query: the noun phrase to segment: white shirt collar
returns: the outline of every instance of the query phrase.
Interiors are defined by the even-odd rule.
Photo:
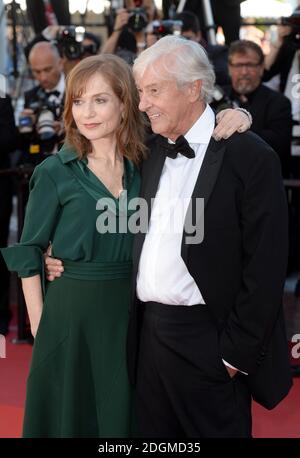
[[[209,144],[211,136],[211,133],[214,128],[215,122],[215,115],[211,107],[207,104],[205,109],[201,115],[198,119],[190,129],[184,136],[189,144]]]

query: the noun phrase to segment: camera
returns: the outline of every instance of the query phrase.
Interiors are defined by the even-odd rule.
[[[37,97],[36,101],[30,103],[28,107],[33,111],[36,116],[36,121],[35,126],[31,116],[24,115],[19,118],[19,127],[20,133],[31,133],[35,130],[38,136],[38,140],[42,142],[46,142],[55,138],[56,134],[54,127],[54,121],[58,119],[62,112],[62,104],[48,99],[48,95],[41,88],[37,93]]]
[[[291,41],[295,44],[299,46],[300,46],[300,9],[297,9],[291,16],[287,17],[282,17],[280,21],[281,26],[282,25],[289,26],[293,29],[292,30],[291,34],[288,36]]]
[[[183,22],[180,20],[156,20],[152,22],[152,32],[150,32],[160,38],[165,36],[168,35],[176,35],[180,36],[182,31]]]
[[[61,55],[66,57],[69,60],[75,60],[80,59],[86,54],[93,55],[97,54],[97,46],[95,42],[84,47],[83,41],[85,37],[85,28],[81,26],[69,26],[58,32],[56,39],[56,44]]]
[[[131,14],[130,15],[128,22],[128,27],[132,30],[136,32],[138,32],[142,30],[147,26],[148,22],[146,10],[142,7],[138,7],[129,10],[127,11]]]
[[[212,99],[210,103],[210,104],[215,111],[218,112],[225,109],[231,108],[235,108],[239,105],[233,100],[230,97],[224,90],[222,87],[216,84],[213,91],[212,95]]]

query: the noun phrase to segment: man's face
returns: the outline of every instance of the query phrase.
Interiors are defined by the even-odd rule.
[[[252,50],[248,50],[246,54],[242,54],[236,53],[231,56],[229,62],[229,75],[230,73],[233,89],[239,94],[247,94],[253,92],[260,84],[264,69],[263,63],[259,64],[259,57],[256,52]]]
[[[191,85],[187,84],[178,88],[177,81],[168,74],[161,63],[157,61],[144,72],[142,76],[136,76],[136,82],[140,97],[139,110],[145,112],[149,118],[153,132],[161,135],[175,141],[177,137],[184,134],[189,130],[193,123],[193,104],[191,100]]]
[[[38,82],[43,89],[47,90],[51,90],[58,84],[62,71],[62,60],[49,50],[41,50],[34,53],[29,59],[31,69],[33,76]]]

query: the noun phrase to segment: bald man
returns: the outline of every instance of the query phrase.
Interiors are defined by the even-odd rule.
[[[56,145],[62,134],[62,123],[58,121],[63,103],[65,87],[65,77],[63,71],[63,63],[56,46],[49,42],[42,41],[35,44],[32,48],[29,55],[29,63],[33,77],[38,84],[32,89],[24,93],[24,109],[19,117],[31,117],[33,126],[36,126],[37,117],[32,108],[38,102],[46,95],[49,102],[54,103],[57,107],[56,119],[53,125],[58,138],[53,138],[52,143],[46,146],[40,144],[39,138],[36,135],[35,128],[31,134],[22,135],[21,144],[21,148],[25,153],[26,162],[38,162],[42,159],[42,155],[33,154],[44,151],[51,152],[57,149]]]
[[[64,82],[63,70],[63,63],[56,46],[49,42],[37,42],[32,48],[29,55],[29,64],[34,78],[44,90],[53,91],[62,79]],[[64,90],[64,83],[63,88]]]

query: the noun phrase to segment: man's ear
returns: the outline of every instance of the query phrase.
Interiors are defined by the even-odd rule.
[[[200,80],[195,80],[194,82],[190,83],[189,91],[190,95],[190,98],[191,102],[195,102],[195,101],[199,100],[201,92],[202,86],[202,80],[198,79]]]

